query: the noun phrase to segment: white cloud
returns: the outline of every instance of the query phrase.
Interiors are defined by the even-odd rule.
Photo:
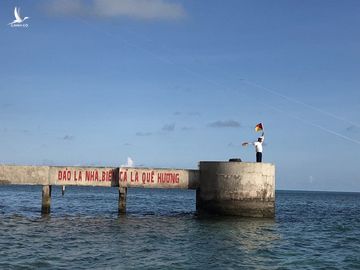
[[[117,17],[126,17],[150,20],[162,19],[173,20],[181,18],[186,15],[185,11],[182,5],[178,3],[171,2],[167,0],[93,0],[89,1],[79,0],[57,0],[46,3],[46,8],[51,14],[66,15],[97,16],[106,18]]]

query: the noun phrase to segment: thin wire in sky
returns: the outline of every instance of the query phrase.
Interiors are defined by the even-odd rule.
[[[241,81],[246,84],[263,90],[275,96],[277,96],[288,101],[302,106],[307,108],[318,112],[321,114],[326,115],[332,118],[349,124],[356,127],[360,128],[360,124],[345,118],[319,108],[311,105],[299,100],[292,97],[287,96],[283,94],[278,91],[269,88],[252,81],[245,79],[242,78]],[[152,39],[143,35],[140,35],[141,38],[144,39],[149,42],[154,43]],[[166,47],[162,44],[159,46],[164,50],[171,52],[171,50]],[[133,31],[126,29],[126,31],[138,37],[139,37],[139,35]],[[216,82],[207,79],[208,82],[224,87],[224,86]],[[194,75],[200,76],[201,75],[195,73],[191,70],[185,68],[186,70]],[[176,66],[176,63],[172,63],[175,64]]]
[[[322,130],[327,133],[334,135],[350,142],[360,145],[360,141],[349,137],[340,133],[327,128],[320,125],[304,119],[305,118],[302,118],[290,113],[268,104],[263,103],[263,106],[265,106],[271,109],[281,113],[285,114],[289,117],[297,120],[308,125],[318,128]]]
[[[284,95],[279,92],[254,82],[252,82],[246,79],[241,79],[242,82],[255,87],[263,90],[271,94],[282,98],[293,103],[295,103],[318,112],[325,115],[329,116],[337,120],[339,120],[357,127],[360,127],[360,124],[356,123],[352,121],[339,116],[327,111],[320,109],[319,108],[303,102],[297,99]]]
[[[157,54],[150,50],[135,44],[127,40],[123,37],[121,41],[131,47],[135,48],[144,52],[156,58],[165,63],[173,65],[183,70],[188,73],[196,76],[201,78],[205,81],[211,84],[215,85],[224,89],[231,90],[228,86],[222,84],[215,80],[209,79],[205,77],[201,74],[193,70],[183,66],[179,65],[168,57],[164,57]],[[359,128],[360,126],[359,124],[318,108],[295,99],[284,95],[278,92],[251,81],[244,79],[242,79],[243,82],[249,85],[262,89],[267,92],[271,94],[311,109],[325,115],[327,115],[333,118],[350,124]],[[313,123],[302,118],[289,113],[282,110],[269,104],[264,104],[268,107],[283,113],[290,117],[308,125],[315,127],[327,133],[341,138],[347,141],[355,143],[360,145],[360,141],[351,138],[338,132],[329,129],[317,124]],[[112,38],[117,38],[118,36],[110,32],[98,27],[96,27],[88,22],[82,18],[76,17],[79,21],[103,33]]]

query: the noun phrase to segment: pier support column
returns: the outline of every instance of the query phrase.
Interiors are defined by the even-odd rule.
[[[197,188],[196,191],[196,210],[198,213],[201,212],[201,208],[200,203],[201,199],[200,198],[200,188]]]
[[[51,194],[52,186],[50,185],[46,185],[42,187],[42,206],[41,213],[47,215],[45,214],[50,214],[51,198]]]
[[[126,213],[126,201],[127,191],[127,187],[119,187],[119,196],[118,209],[118,213],[121,215]]]
[[[197,209],[198,213],[214,214],[219,215],[229,215],[247,217],[274,217],[275,213],[275,168],[274,164],[262,163],[226,162],[200,162],[200,188],[197,192],[196,201]]]

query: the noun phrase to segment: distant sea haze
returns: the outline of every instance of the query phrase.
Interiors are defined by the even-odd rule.
[[[224,217],[204,217],[196,215],[194,190],[144,189],[128,189],[127,214],[118,217],[118,188],[66,187],[65,196],[61,197],[61,187],[54,187],[52,193],[51,215],[43,218],[40,213],[41,199],[41,186],[0,186],[0,269],[135,269],[139,268],[154,269],[267,269],[360,269],[360,193],[276,191],[276,219]]]

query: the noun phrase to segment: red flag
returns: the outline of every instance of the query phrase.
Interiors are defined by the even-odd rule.
[[[255,130],[256,132],[261,131],[263,130],[263,126],[262,123],[260,123],[255,126]]]

